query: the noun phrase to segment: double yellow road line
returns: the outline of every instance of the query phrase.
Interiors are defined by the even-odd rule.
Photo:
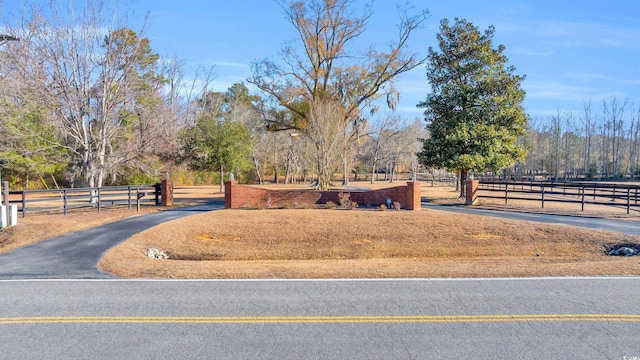
[[[14,317],[0,318],[0,325],[23,324],[51,324],[74,323],[140,323],[144,324],[161,323],[192,324],[256,324],[333,323],[488,323],[511,322],[640,322],[640,314],[515,314],[511,315],[460,315],[442,316],[438,315],[430,316],[210,316],[204,317],[176,316],[67,316],[35,317]]]

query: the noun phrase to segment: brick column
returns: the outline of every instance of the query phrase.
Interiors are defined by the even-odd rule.
[[[416,211],[421,209],[421,183],[415,181],[407,182],[407,209]]]
[[[476,203],[477,201],[478,196],[478,192],[479,180],[465,180],[465,195],[466,193],[465,205],[472,205]]]
[[[232,208],[233,202],[234,204],[233,197],[233,188],[239,183],[236,181],[228,181],[224,183],[225,189],[225,208],[228,209]]]
[[[173,204],[173,183],[171,179],[164,179],[161,183],[161,202],[162,206],[172,206]]]

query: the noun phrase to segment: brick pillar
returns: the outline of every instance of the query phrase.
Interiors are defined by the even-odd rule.
[[[465,192],[466,196],[465,205],[472,205],[476,203],[477,201],[478,196],[478,192],[479,180],[465,180]]]
[[[163,179],[161,183],[161,204],[166,207],[168,206],[172,206],[173,204],[173,183],[171,179]]]
[[[232,208],[233,203],[233,188],[239,183],[236,181],[228,181],[224,183],[225,189],[225,208],[228,209]]]
[[[421,183],[415,181],[407,182],[407,209],[416,211],[421,209]]]

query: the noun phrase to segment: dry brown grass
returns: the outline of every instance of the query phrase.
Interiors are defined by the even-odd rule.
[[[511,276],[640,274],[640,261],[636,259],[616,259],[603,255],[603,243],[640,241],[639,237],[631,237],[620,234],[525,222],[512,221],[426,210],[415,212],[404,211],[342,210],[224,210],[193,216],[175,223],[167,223],[137,235],[109,252],[100,264],[102,269],[126,277],[229,278],[273,277],[282,278],[477,276]],[[146,257],[146,250],[152,247],[166,251],[173,260],[155,260]]]
[[[30,213],[24,218],[19,218],[17,226],[0,229],[0,253],[7,252],[37,242],[60,235],[94,227],[126,218],[163,210],[164,208],[157,207],[150,205],[144,205],[138,213],[135,209],[130,210],[125,207],[110,208],[108,207],[99,212],[94,208],[71,210],[66,217],[61,211],[50,213]],[[175,207],[194,205],[208,201],[221,200],[223,195],[218,192],[218,187],[213,186],[209,187],[181,187],[175,190]]]
[[[603,255],[603,244],[619,242],[639,242],[640,238],[620,234],[541,224],[424,210],[416,212],[403,211],[345,210],[227,210],[197,215],[148,230],[115,248],[104,257],[99,267],[124,277],[229,278],[335,278],[402,277],[478,277],[523,276],[608,275],[640,274],[640,261],[636,258],[613,258]],[[431,187],[425,183],[422,196],[435,203],[456,203],[457,194],[452,187]],[[173,260],[151,260],[144,254],[152,247],[167,251]],[[555,212],[564,213],[574,211],[568,208],[556,207]],[[377,183],[376,188],[399,184]],[[355,184],[362,187],[370,184]]]
[[[358,278],[381,277],[483,277],[516,276],[615,275],[640,274],[640,258],[614,258],[603,255],[603,244],[615,242],[640,242],[639,238],[625,235],[566,227],[504,220],[426,210],[415,212],[404,211],[344,210],[225,210],[191,216],[150,229],[115,247],[100,262],[101,269],[126,277],[163,278]],[[0,253],[59,234],[98,225],[137,214],[133,211],[117,210],[73,212],[67,217],[60,215],[32,215],[20,220],[20,225],[0,232]],[[217,186],[176,188],[176,206],[191,205],[221,198]],[[424,184],[423,196],[434,203],[455,203],[457,194],[453,188]],[[158,260],[146,258],[146,252],[151,246],[169,252],[174,260]],[[575,209],[559,207],[546,212],[572,213]],[[378,182],[376,188],[405,184]],[[526,204],[510,204],[509,209],[522,209]],[[354,183],[358,187],[369,186],[365,183]],[[486,203],[482,206],[495,207],[500,205]],[[154,206],[143,211],[159,211]],[[533,212],[535,205],[528,204]],[[576,204],[559,204],[572,207]],[[625,218],[634,216],[614,215]]]

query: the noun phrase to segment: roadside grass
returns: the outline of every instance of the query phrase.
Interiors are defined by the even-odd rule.
[[[30,213],[25,218],[19,217],[17,226],[0,229],[0,253],[11,251],[53,237],[98,226],[130,217],[142,215],[166,209],[164,208],[146,205],[141,207],[140,212],[135,209],[129,209],[125,207],[104,207],[100,213],[94,208],[87,208],[72,210],[66,216],[62,214],[62,210],[56,212],[40,213]],[[223,194],[219,193],[217,186],[204,186],[200,187],[181,187],[175,190],[175,207],[189,206],[216,200],[223,200]]]
[[[459,214],[424,209],[420,211],[377,211],[373,209],[342,210],[290,209],[286,210],[226,210],[201,214],[153,228],[135,236],[106,254],[100,264],[101,269],[125,277],[162,278],[298,278],[457,277],[608,275],[640,274],[640,261],[636,258],[613,258],[604,255],[604,244],[638,242],[640,238],[617,233]],[[433,203],[452,204],[457,202],[457,193],[453,187],[440,186],[432,187],[425,183],[423,187],[423,199]],[[145,254],[150,247],[168,252],[170,260],[149,259]],[[574,210],[561,207],[572,204],[554,204],[555,213],[566,213]],[[376,187],[393,186],[398,184],[376,183]]]
[[[99,264],[101,269],[123,277],[154,278],[331,278],[561,276],[576,275],[619,275],[640,274],[640,257],[618,258],[604,256],[603,245],[613,243],[640,243],[640,238],[622,234],[442,212],[433,210],[380,212],[374,209],[341,210],[290,209],[286,210],[223,210],[195,215],[163,224],[135,236],[109,251]],[[137,215],[136,210],[112,209],[70,212],[69,216],[32,214],[18,221],[20,225],[0,231],[0,253],[58,235]],[[193,205],[213,200],[223,200],[216,185],[207,187],[176,187],[176,206]],[[423,200],[433,203],[452,204],[457,203],[457,193],[454,188],[423,183]],[[579,215],[623,218],[638,221],[638,215],[621,215],[604,207]],[[575,204],[555,203],[543,211],[565,214],[575,214]],[[146,252],[151,247],[168,252],[171,260],[148,259]],[[505,209],[536,212],[535,205],[511,202]],[[405,184],[380,182],[373,185],[353,182],[353,186],[378,188]],[[499,203],[481,202],[481,207],[500,208]],[[163,208],[143,207],[142,213],[159,211]],[[287,188],[306,188],[306,185],[287,185]],[[284,188],[284,185],[270,185],[269,188]]]

